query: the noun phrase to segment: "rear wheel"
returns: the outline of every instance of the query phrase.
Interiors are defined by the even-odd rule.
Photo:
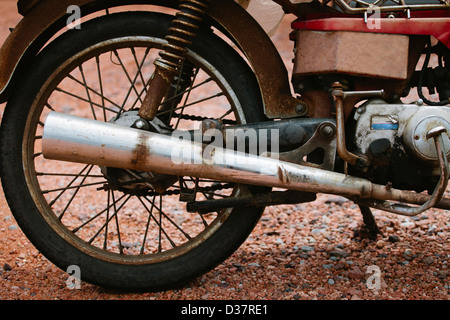
[[[30,241],[50,260],[64,270],[73,265],[79,266],[82,280],[101,286],[125,290],[159,290],[177,286],[206,272],[223,261],[240,246],[254,227],[262,213],[262,208],[230,208],[204,215],[188,213],[179,198],[182,190],[197,187],[199,199],[234,197],[251,191],[249,187],[190,177],[176,177],[166,176],[156,179],[153,174],[48,160],[42,156],[41,144],[43,127],[48,113],[54,111],[130,126],[146,91],[146,87],[153,72],[153,61],[164,42],[172,17],[156,13],[130,12],[101,17],[83,24],[80,29],[67,32],[46,47],[17,86],[6,108],[1,131],[2,182],[5,194],[15,218]],[[227,123],[246,123],[264,120],[257,82],[250,68],[234,50],[208,29],[200,32],[189,52],[181,74],[176,80],[157,117],[160,122],[172,129],[197,129],[202,119],[209,118],[220,119]]]

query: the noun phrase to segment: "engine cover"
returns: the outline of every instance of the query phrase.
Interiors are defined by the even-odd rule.
[[[371,144],[377,140],[384,139],[388,139],[393,146],[396,143],[403,143],[407,150],[420,160],[424,161],[433,162],[437,161],[436,148],[435,150],[434,140],[426,138],[426,134],[432,129],[438,126],[444,126],[448,132],[444,137],[444,145],[447,152],[447,156],[450,156],[450,109],[447,107],[436,107],[422,106],[414,104],[388,104],[378,99],[360,107],[356,110],[354,118],[356,122],[355,139],[355,144],[358,148],[360,153],[367,155]]]
[[[366,173],[366,177],[379,183],[392,183],[395,187],[419,190],[432,189],[433,184],[440,174],[434,140],[426,138],[427,133],[435,127],[442,126],[447,129],[447,133],[443,137],[447,158],[450,158],[450,109],[446,107],[434,107],[415,104],[388,104],[381,100],[373,100],[356,109],[353,118],[354,131],[353,140],[350,144],[353,152],[367,156],[370,160],[371,166]]]

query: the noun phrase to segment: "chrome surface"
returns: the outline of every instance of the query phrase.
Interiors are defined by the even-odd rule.
[[[43,156],[50,159],[145,171],[149,171],[182,176],[188,175],[203,178],[216,179],[231,182],[281,188],[318,193],[330,193],[360,199],[392,200],[422,205],[430,200],[430,196],[374,184],[367,180],[325,170],[304,166],[266,157],[251,155],[220,148],[210,148],[199,143],[160,134],[136,130],[98,121],[51,112],[48,116],[45,124],[43,138]],[[446,202],[439,207],[449,207]]]

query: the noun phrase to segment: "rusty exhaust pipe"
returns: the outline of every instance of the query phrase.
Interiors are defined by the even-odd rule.
[[[390,200],[421,205],[430,200],[430,196],[391,188],[374,184],[367,180],[338,173],[282,161],[275,158],[254,155],[223,148],[210,148],[201,143],[166,135],[144,131],[109,123],[52,112],[48,116],[45,124],[42,143],[43,156],[48,159],[143,171],[148,171],[179,176],[191,176],[229,182],[279,188],[316,193],[325,193],[339,195],[354,199]],[[450,207],[448,200],[444,199],[435,206],[445,209]]]

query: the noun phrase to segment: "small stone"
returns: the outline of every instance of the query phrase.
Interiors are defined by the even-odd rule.
[[[249,263],[248,266],[253,267],[259,267],[261,266],[257,263]]]
[[[400,238],[396,235],[390,235],[388,239],[388,241],[389,241],[393,243],[400,241]]]
[[[385,246],[385,242],[382,240],[380,240],[376,242],[376,247],[381,249],[382,248]]]
[[[430,234],[436,233],[437,227],[436,225],[432,225],[428,228],[427,233]]]
[[[323,264],[322,267],[326,269],[331,269],[333,266],[333,264]]]
[[[302,251],[309,252],[314,250],[314,247],[306,245],[303,245],[301,248]]]
[[[439,270],[437,273],[437,277],[440,279],[445,279],[448,275],[448,270]]]
[[[345,262],[341,262],[343,261],[339,262],[335,265],[335,269],[337,270],[346,269],[350,266]]]
[[[348,294],[352,296],[357,295],[362,295],[362,292],[360,290],[353,288],[352,288],[348,290],[347,293]]]
[[[336,249],[330,252],[330,256],[332,256],[340,258],[344,258],[348,256],[349,254],[349,253],[343,250],[339,249]]]
[[[321,234],[321,233],[325,231],[323,230],[325,229],[315,228],[311,230],[311,233],[315,235]]]
[[[328,284],[330,285],[334,285],[335,283],[336,282],[332,279],[328,279]]]
[[[12,269],[12,268],[9,264],[5,263],[3,266],[3,270],[6,271],[11,271]]]
[[[304,283],[300,286],[304,289],[308,289],[311,288],[310,284],[306,283]]]
[[[310,256],[306,253],[302,253],[298,256],[303,259],[308,259],[309,257]]]
[[[412,254],[412,250],[410,249],[406,249],[403,254],[403,257],[407,260],[412,260],[413,258]]]
[[[18,228],[18,226],[16,225],[11,225],[7,228],[12,231],[13,230],[19,229]]]
[[[430,256],[427,257],[422,260],[422,262],[428,265],[430,265],[434,263],[434,258]]]
[[[365,275],[358,267],[354,267],[349,271],[348,276],[351,279],[358,279],[360,280],[364,278],[365,276]]]
[[[333,300],[340,300],[341,298],[341,294],[338,292],[334,292],[332,293],[326,297],[328,298],[326,299]]]
[[[79,219],[79,220],[84,222],[85,221],[89,219],[89,215],[88,215],[84,213],[80,214],[76,217]]]
[[[416,226],[415,225],[414,221],[408,220],[406,221],[405,221],[399,224],[403,227],[407,229],[412,229]]]
[[[348,199],[340,196],[328,195],[330,196],[327,196],[324,202],[330,204],[330,203],[341,204],[348,202]]]

